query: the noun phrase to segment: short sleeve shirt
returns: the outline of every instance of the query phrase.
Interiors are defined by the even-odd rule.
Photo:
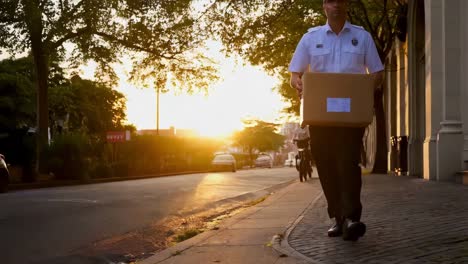
[[[341,32],[337,35],[333,32],[328,23],[326,25],[312,28],[304,35],[298,44],[295,52],[289,66],[289,72],[304,72],[308,71],[315,72],[342,73],[359,73],[361,74],[378,72],[384,69],[376,48],[375,44],[370,34],[361,27],[353,25],[348,22],[346,22]]]

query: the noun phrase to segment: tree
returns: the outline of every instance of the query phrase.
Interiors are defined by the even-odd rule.
[[[125,104],[124,95],[103,84],[87,80],[83,80],[76,76],[70,80],[64,77],[63,69],[56,63],[51,63],[51,68],[48,80],[50,93],[49,104],[51,135],[56,141],[64,140],[56,136],[58,129],[58,119],[68,120],[68,132],[84,132],[97,138],[103,138],[107,130],[124,129],[134,130],[131,125],[124,126],[123,122],[125,118]],[[35,176],[33,162],[36,156],[34,151],[35,139],[28,131],[35,123],[35,91],[33,83],[34,76],[34,65],[31,57],[25,57],[17,60],[6,60],[0,61],[0,150],[8,156],[11,163],[22,167],[23,175],[22,180],[28,182],[35,180]],[[75,137],[76,133],[70,137]]]
[[[258,120],[244,120],[245,127],[242,131],[236,132],[233,136],[234,145],[242,147],[246,151],[248,152],[251,161],[253,160],[253,156],[256,151],[262,152],[271,151],[275,151],[284,145],[284,136],[281,135],[275,132],[277,130],[278,124],[270,123],[264,121]]]
[[[218,36],[224,44],[226,54],[237,53],[252,64],[261,66],[269,73],[278,77],[282,82],[276,89],[290,105],[284,112],[295,115],[299,113],[300,101],[296,93],[289,85],[289,74],[287,68],[297,44],[308,28],[324,24],[326,20],[322,7],[323,0],[261,0],[243,1],[217,0],[217,10],[211,14],[210,18],[212,22],[212,33]],[[362,26],[372,34],[381,58],[383,62],[390,51],[396,37],[403,35],[405,27],[403,22],[406,15],[406,1],[400,0],[383,0],[379,1],[365,0],[350,0],[350,6],[348,16],[351,22]],[[383,106],[383,93],[375,94],[377,126],[377,154],[374,172],[386,172],[386,148],[385,121]]]
[[[61,86],[50,88],[50,99],[51,112],[56,117],[55,120],[60,119],[68,119],[68,129],[72,131],[81,131],[91,135],[102,136],[106,131],[119,129],[123,129],[126,116],[125,111],[126,107],[125,104],[126,100],[123,94],[103,84],[83,79],[77,76],[73,76],[70,81],[69,86]]]
[[[117,77],[111,65],[119,61],[123,54],[129,55],[134,63],[132,78],[136,81],[152,80],[159,88],[169,81],[187,91],[192,92],[198,89],[206,89],[210,81],[216,79],[215,70],[211,61],[198,51],[204,39],[204,24],[199,23],[204,8],[194,8],[191,0],[150,1],[114,0],[79,0],[75,1],[61,0],[50,1],[44,0],[3,0],[0,6],[0,48],[5,49],[12,55],[30,51],[34,61],[37,91],[38,154],[47,141],[48,119],[48,81],[51,61],[67,62],[72,69],[90,60],[98,62],[97,76],[101,82],[116,84]]]
[[[34,99],[35,93],[33,89],[31,89],[33,85],[31,80],[33,79],[32,64],[31,58],[24,58],[17,60],[6,60],[0,61],[0,131],[3,132],[10,131],[23,126],[28,126],[34,122]]]
[[[52,129],[58,119],[68,119],[70,131],[82,131],[89,134],[102,135],[108,130],[124,128],[125,116],[125,99],[123,94],[114,90],[105,84],[83,79],[77,76],[68,79],[64,76],[63,69],[56,63],[52,63],[48,81],[49,85],[49,120]],[[25,57],[17,60],[6,60],[0,61],[0,111],[0,131],[9,131],[26,127],[34,127],[35,101],[35,91],[33,83],[34,65],[31,57]]]

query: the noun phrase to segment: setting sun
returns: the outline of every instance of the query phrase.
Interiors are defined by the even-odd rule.
[[[256,118],[267,121],[275,121],[286,104],[281,99],[280,95],[271,90],[279,84],[277,79],[268,75],[258,67],[244,64],[242,60],[237,59],[237,64],[234,58],[226,58],[219,51],[220,45],[212,42],[209,54],[218,61],[221,80],[213,85],[206,96],[202,94],[187,95],[182,93],[177,95],[172,91],[160,95],[160,129],[166,129],[172,126],[178,129],[191,129],[200,136],[219,137],[226,137],[236,130],[243,129],[242,119],[249,118]],[[130,67],[130,63],[114,67],[121,80],[117,89],[127,97],[127,118],[129,123],[133,124],[139,129],[156,129],[156,93],[154,89],[148,89],[138,88],[134,85],[127,82],[127,73]],[[84,70],[84,77],[93,79],[93,64],[89,64]]]

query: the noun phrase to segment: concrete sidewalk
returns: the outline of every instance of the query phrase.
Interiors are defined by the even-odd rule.
[[[297,181],[269,196],[265,201],[247,209],[221,223],[218,230],[210,230],[165,250],[141,262],[145,264],[168,263],[253,263],[257,264],[266,263],[297,263],[290,258],[284,257],[273,248],[272,241],[273,237],[284,233],[301,216],[312,201],[313,195],[317,196],[321,192],[318,179],[311,179],[308,184],[302,184]],[[291,169],[291,173],[297,173],[295,169]]]
[[[326,204],[318,179],[313,179],[304,183],[296,182],[271,195],[263,202],[246,210],[222,223],[218,230],[210,230],[159,253],[139,263],[149,264],[164,263],[253,263],[257,264],[268,263],[282,264],[291,263],[468,263],[468,187],[452,183],[429,182],[421,179],[383,175],[368,175],[364,177],[362,200],[364,206],[363,219],[368,228],[366,235],[357,242],[344,241],[340,238],[327,238],[326,231],[331,223],[326,214]]]

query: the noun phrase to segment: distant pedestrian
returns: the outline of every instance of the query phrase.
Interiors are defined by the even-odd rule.
[[[297,90],[299,96],[302,96],[302,75],[309,69],[313,72],[375,74],[376,88],[382,83],[384,69],[371,35],[361,27],[350,24],[347,20],[348,0],[323,0],[323,8],[328,20],[325,25],[309,29],[299,42],[289,67],[291,74],[291,86]],[[366,225],[361,221],[362,207],[360,198],[362,183],[359,162],[364,128],[338,127],[310,126],[311,148],[323,190],[327,200],[329,217],[335,219],[335,223],[328,231],[328,236],[335,237],[343,235],[343,239],[355,241],[366,233]]]

